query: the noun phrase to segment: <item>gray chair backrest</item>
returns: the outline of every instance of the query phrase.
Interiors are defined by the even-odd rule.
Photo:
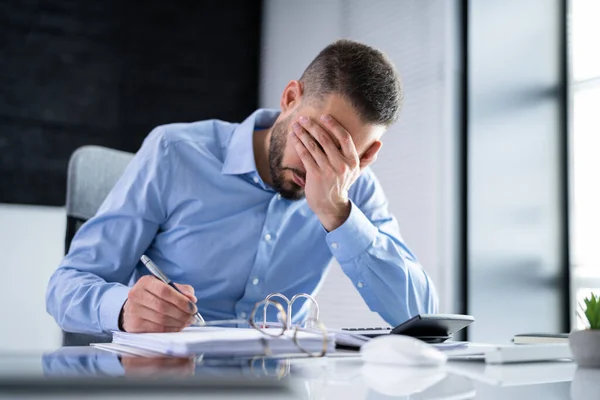
[[[130,153],[98,146],[85,146],[76,150],[69,160],[66,205],[67,215],[81,219],[86,220],[95,215],[98,209],[124,171],[134,155]]]
[[[66,203],[67,225],[65,241],[65,253],[68,252],[71,242],[77,230],[89,219],[95,215],[100,206],[124,171],[134,155],[130,153],[98,146],[85,146],[76,150],[72,155],[69,162],[67,177],[67,188]],[[63,345],[67,346],[82,345],[87,345],[92,342],[103,342],[110,341],[110,336],[96,336],[67,332],[63,332]]]

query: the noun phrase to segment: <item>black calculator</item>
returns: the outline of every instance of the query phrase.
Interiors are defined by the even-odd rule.
[[[393,328],[389,327],[357,328],[341,328],[350,333],[358,334],[369,337],[375,337],[388,334],[400,334],[414,337],[429,343],[441,343],[451,338],[453,334],[463,329],[474,322],[474,317],[469,315],[451,314],[420,314],[408,320]]]

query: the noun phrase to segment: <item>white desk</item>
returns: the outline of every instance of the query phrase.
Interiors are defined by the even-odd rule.
[[[454,399],[571,399],[579,400],[600,398],[600,370],[578,370],[574,364],[569,362],[557,362],[505,365],[487,365],[476,361],[452,362],[442,369],[428,369],[389,367],[364,364],[359,357],[342,357],[338,356],[316,359],[269,360],[263,365],[259,358],[251,365],[226,365],[202,361],[196,366],[191,380],[224,378],[237,382],[242,379],[252,382],[258,382],[267,375],[279,375],[277,390],[259,385],[248,392],[240,391],[236,383],[217,392],[206,390],[201,384],[193,388],[176,382],[185,382],[171,371],[165,373],[176,380],[167,390],[138,393],[136,389],[126,387],[130,380],[123,379],[124,371],[116,355],[86,347],[61,349],[50,355],[0,355],[0,376],[10,373],[16,376],[35,377],[43,374],[46,378],[59,377],[67,378],[72,382],[96,376],[114,376],[122,385],[105,393],[100,385],[94,386],[89,392],[72,394],[72,398],[91,397],[102,398],[116,394],[127,395],[127,399],[138,398],[209,398],[232,399],[237,398],[276,399],[287,398],[310,399]],[[33,398],[37,393],[6,391],[0,380],[0,398]],[[42,394],[44,399],[65,397],[65,393],[56,392],[55,397],[46,393]],[[151,378],[153,382],[159,374],[154,373]],[[35,381],[29,387],[35,390]]]
[[[590,393],[591,398],[597,399],[600,392],[600,369],[589,376],[580,373],[572,362],[560,362],[507,365],[486,365],[481,362],[451,362],[443,369],[426,369],[393,367],[364,364],[359,358],[353,359],[331,358],[321,362],[320,370],[309,360],[291,363],[305,368],[307,375],[304,383],[309,389],[305,398],[314,399],[335,399],[339,398],[374,399],[405,398],[416,399],[469,399],[473,398],[518,400],[523,399],[569,399],[572,379],[585,380],[583,390]]]

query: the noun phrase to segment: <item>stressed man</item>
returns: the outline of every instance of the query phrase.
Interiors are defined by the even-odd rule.
[[[370,166],[376,159],[384,132],[398,117],[402,96],[400,80],[390,60],[379,51],[360,43],[341,39],[325,48],[310,64],[299,79],[290,81],[281,95],[279,110],[258,110],[240,124],[214,120],[164,125],[152,131],[96,214],[76,234],[67,255],[49,281],[46,307],[64,331],[96,334],[116,330],[132,332],[179,331],[190,323],[198,310],[206,320],[248,318],[255,304],[276,291],[290,298],[297,293],[316,293],[331,260],[335,258],[371,310],[378,313],[393,326],[419,313],[437,313],[437,295],[433,284],[401,237],[396,220],[388,211],[386,198]],[[150,275],[139,260],[142,254],[148,255],[172,281],[178,283],[183,295]],[[295,306],[293,320],[301,319],[303,310]]]

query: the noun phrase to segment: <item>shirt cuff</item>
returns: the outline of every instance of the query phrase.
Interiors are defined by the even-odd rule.
[[[326,240],[332,253],[339,263],[347,262],[358,256],[367,250],[375,240],[378,230],[357,206],[351,201],[351,210],[348,219],[339,227],[326,235]]]
[[[103,294],[99,309],[100,315],[100,323],[102,330],[106,332],[119,331],[119,318],[121,310],[128,296],[130,288],[121,284],[116,284]]]

